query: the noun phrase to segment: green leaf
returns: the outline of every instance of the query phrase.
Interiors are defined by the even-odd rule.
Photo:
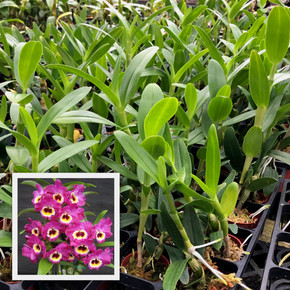
[[[0,216],[3,218],[7,218],[11,219],[12,217],[12,206],[6,203],[0,203]]]
[[[60,124],[65,124],[82,123],[86,122],[87,123],[93,123],[104,124],[112,126],[117,126],[117,125],[105,118],[104,118],[97,114],[93,112],[82,110],[77,110],[75,111],[69,111],[64,113],[55,119],[54,118],[53,123]]]
[[[216,60],[212,59],[209,61],[208,70],[208,83],[210,95],[211,98],[213,99],[217,94],[220,90],[220,89],[226,85],[226,79],[223,70],[221,66]]]
[[[145,135],[146,137],[154,135],[158,135],[159,132],[164,125],[169,121],[171,117],[173,117],[176,112],[178,107],[178,103],[177,99],[172,97],[167,97],[169,98],[163,99],[161,100],[154,105],[149,112],[146,117],[144,123]]]
[[[213,123],[220,122],[227,119],[229,115],[231,112],[233,105],[231,99],[227,97],[221,96],[216,96],[209,102],[208,109],[207,109],[209,117],[210,117],[213,122]]]
[[[50,68],[59,69],[72,73],[85,79],[92,83],[106,94],[106,95],[115,106],[119,106],[120,102],[119,98],[108,86],[98,79],[86,73],[79,69],[64,65],[47,65],[46,67]]]
[[[195,111],[197,103],[197,92],[193,84],[189,83],[186,86],[184,95],[185,101],[187,108],[187,115],[190,121],[193,118]]]
[[[273,64],[278,64],[282,60],[286,53],[288,49],[289,43],[290,17],[286,10],[286,8],[275,6],[271,11],[268,17],[267,21],[265,41],[266,48],[266,52],[269,58]]]
[[[180,138],[175,141],[174,146],[175,162],[175,166],[177,170],[178,171],[182,169],[186,170],[185,171],[185,176],[183,182],[187,185],[189,186],[191,182],[191,178],[192,168],[191,160],[187,147],[182,139],[181,140]]]
[[[189,257],[188,259],[180,260],[172,262],[169,266],[164,276],[163,284],[163,288],[167,290],[172,290],[176,289],[176,285],[182,274],[189,260]]]
[[[185,14],[182,22],[182,26],[184,27],[189,24],[192,24],[195,19],[204,11],[208,8],[207,7],[206,5],[200,5],[196,7],[188,14],[186,16]]]
[[[137,175],[126,167],[104,156],[97,156],[96,158],[101,162],[107,166],[112,169],[116,172],[120,173],[121,175],[126,177],[132,180],[138,181],[138,179]]]
[[[14,1],[8,0],[6,0],[1,3],[0,4],[0,10],[1,8],[10,7],[19,8],[19,7]],[[12,19],[11,20],[12,22]]]
[[[224,148],[226,156],[229,158],[231,166],[238,172],[242,172],[244,161],[244,156],[238,141],[235,135],[234,129],[232,127],[228,127],[225,132],[224,139]]]
[[[35,188],[36,188],[36,184],[40,184],[38,182],[31,180],[26,180],[20,183],[22,184],[29,185]]]
[[[159,214],[162,212],[160,210],[156,209],[147,209],[149,210],[144,210],[140,212],[140,213],[148,215],[154,215]]]
[[[164,98],[163,93],[159,86],[156,84],[149,83],[145,88],[141,96],[138,113],[138,130],[142,140],[146,139],[145,138],[144,125],[144,121],[148,113],[153,106],[153,105]]]
[[[23,166],[14,165],[16,166],[14,167],[16,172],[24,172],[31,173],[31,170]]]
[[[176,115],[178,119],[181,123],[186,129],[190,129],[190,123],[191,123],[189,118],[188,116],[182,107],[181,103],[180,105],[179,103],[178,109],[176,113]]]
[[[24,146],[28,149],[31,154],[37,154],[37,152],[36,148],[30,140],[25,136],[17,132],[12,130],[4,124],[5,123],[0,122],[0,128],[2,128],[8,131]]]
[[[173,78],[173,83],[177,83],[185,72],[188,69],[195,63],[204,55],[208,52],[208,49],[205,49],[203,50],[197,54],[191,57],[191,59],[182,66],[178,71]]]
[[[18,217],[22,215],[24,213],[35,213],[35,208],[28,208],[24,209],[18,213]]]
[[[158,169],[156,161],[151,156],[144,148],[140,145],[130,136],[129,136],[125,133],[120,131],[116,131],[114,134],[122,146],[130,157],[147,173],[157,182],[158,182]]]
[[[208,133],[208,137],[206,151],[206,164],[205,175],[206,185],[208,186],[212,193],[216,193],[218,182],[219,181],[221,164],[220,157],[219,146],[216,129],[214,123],[210,128]]]
[[[11,206],[12,204],[12,197],[8,194],[1,188],[0,189],[0,200]]]
[[[114,241],[107,241],[109,242],[105,242],[101,244],[98,244],[98,247],[110,247],[114,246]]]
[[[207,200],[194,200],[190,202],[185,204],[178,207],[178,210],[180,210],[185,207],[188,206],[192,206],[196,209],[199,209],[207,213],[213,213],[214,209],[212,205],[212,204],[209,199],[205,199]]]
[[[226,66],[221,55],[220,54],[218,50],[206,32],[201,28],[197,26],[194,26],[195,29],[199,35],[202,39],[204,43],[206,48],[208,49],[212,59],[217,61],[220,65],[224,73],[224,75],[228,73],[227,72]]]
[[[167,181],[167,177],[166,166],[164,159],[161,155],[158,159],[158,171],[159,183],[162,188],[165,189],[168,187]]]
[[[269,177],[263,177],[252,181],[246,188],[247,190],[252,191],[258,191],[264,188],[265,187],[275,183],[277,183],[277,179]]]
[[[31,83],[37,66],[40,60],[42,55],[43,49],[41,42],[35,41],[29,41],[22,47],[17,65],[19,79],[17,80],[25,92]]]
[[[70,157],[70,158],[75,165],[83,171],[86,172],[91,172],[91,164],[84,154],[80,153],[79,153],[75,155]],[[53,136],[53,138],[60,147],[64,147],[72,144],[70,141],[62,137],[58,136]]]
[[[221,239],[221,241],[216,243],[212,245],[216,250],[219,250],[221,247],[222,246],[223,232],[222,230],[218,230],[220,231],[212,232],[211,232],[209,236],[210,240],[210,241],[214,241],[220,239]]]
[[[256,110],[252,110],[252,111],[247,112],[239,114],[239,115],[228,120],[223,123],[224,126],[229,126],[234,124],[239,123],[243,121],[251,118],[255,116],[256,112]]]
[[[233,22],[232,21],[236,16],[242,9],[240,8],[242,8],[244,4],[247,0],[239,0],[241,1],[234,2],[234,3],[231,8],[230,11],[229,16],[228,14],[229,22]]]
[[[263,106],[268,107],[270,96],[270,90],[269,83],[266,72],[265,71],[264,66],[260,57],[256,51],[252,49],[251,53],[250,58],[249,81],[249,83],[251,94],[251,95],[257,107],[258,106]]]
[[[49,260],[48,258],[44,259],[45,258],[42,258],[39,263],[38,268],[37,275],[45,275],[52,269],[53,265]]]
[[[154,46],[144,50],[135,56],[130,63],[124,74],[119,92],[121,104],[121,105],[124,109],[134,95],[136,93],[141,75],[147,65],[153,57],[157,52],[159,48],[159,47]]]
[[[232,224],[228,223],[228,227],[235,236],[238,232],[238,228],[237,224]]]
[[[184,241],[175,223],[170,215],[167,210],[165,202],[163,201],[161,205],[161,216],[163,224],[172,240],[178,249],[183,250],[181,251],[186,250],[185,246]]]
[[[10,247],[8,248],[12,247],[12,234],[13,233],[9,232],[3,230],[0,230],[0,247]]]
[[[194,207],[191,205],[187,205],[184,210],[183,225],[190,240],[193,245],[200,245],[204,244],[204,232],[199,218]],[[203,248],[199,248],[201,249],[197,249],[198,252],[203,256],[204,256],[205,249]]]
[[[231,182],[226,188],[222,196],[220,204],[224,214],[225,218],[227,218],[231,215],[235,208],[239,192],[239,187],[237,183],[235,182]]]
[[[143,238],[145,243],[146,248],[150,256],[152,256],[154,253],[155,249],[157,245],[157,242],[151,235],[147,234],[143,234]]]
[[[120,228],[123,228],[130,225],[135,223],[139,220],[139,216],[138,214],[130,213],[121,213],[120,216]]]
[[[3,122],[5,121],[7,113],[7,101],[5,95],[3,95],[1,99],[0,115],[0,121]]]
[[[87,140],[89,141],[83,141],[81,142],[68,145],[54,152],[49,155],[43,160],[40,163],[38,169],[39,172],[44,172],[46,171],[55,165],[66,159],[67,159],[92,146],[96,144],[98,142],[91,140]]]
[[[248,131],[245,137],[244,138],[243,147],[243,151],[247,156],[254,157],[260,152],[263,140],[263,134],[261,128],[260,128],[256,126],[252,126]]]
[[[6,146],[5,148],[8,155],[15,165],[19,165],[22,166],[25,164],[26,164],[30,157],[28,149],[27,149],[24,147],[18,147]]]
[[[165,141],[163,137],[154,135],[155,136],[150,136],[145,139],[144,140],[140,145],[156,160],[161,156],[163,156],[165,153]]]
[[[49,109],[46,113],[42,118],[37,127],[38,137],[40,140],[52,122],[60,116],[66,111],[75,105],[79,102],[89,93],[90,89],[89,87],[83,87],[76,90],[75,90],[64,97]]]
[[[208,194],[211,198],[214,198],[215,192],[216,191],[212,192],[211,190],[202,180],[195,175],[191,174],[191,176],[194,180],[204,192]]]
[[[19,110],[22,120],[23,121],[28,132],[31,140],[35,147],[37,144],[38,140],[37,129],[35,125],[34,121],[31,116],[27,111],[25,108],[21,107],[20,106]]]

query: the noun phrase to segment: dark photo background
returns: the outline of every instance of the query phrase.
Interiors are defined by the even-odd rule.
[[[86,195],[86,205],[83,207],[85,212],[88,211],[93,212],[95,216],[88,215],[87,217],[89,221],[93,222],[100,213],[104,210],[108,210],[104,218],[110,217],[112,224],[111,230],[113,234],[110,238],[106,239],[106,241],[114,241],[115,232],[114,231],[114,178],[59,178],[62,184],[78,181],[93,184],[97,187],[86,187],[84,191],[94,191],[98,193]],[[19,234],[24,228],[25,224],[29,223],[28,218],[35,220],[39,220],[43,223],[44,219],[39,212],[34,213],[23,213],[18,219],[18,275],[37,275],[38,263],[33,264],[28,258],[22,256],[22,247],[26,243],[25,234],[27,233]],[[32,202],[34,187],[22,184],[23,181],[28,180],[37,181],[37,178],[18,178],[18,213],[24,209],[33,207]],[[87,265],[86,268],[83,272],[83,274],[92,275],[113,275],[115,270],[107,266],[103,267],[98,270],[90,270]],[[51,178],[42,178],[40,179],[54,185],[54,180]],[[104,250],[106,247],[98,247],[97,241],[96,243],[97,249],[100,248]]]

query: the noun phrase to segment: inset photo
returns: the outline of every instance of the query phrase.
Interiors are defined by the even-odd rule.
[[[120,190],[118,173],[13,173],[13,207],[12,211],[13,223],[13,230],[12,237],[13,241],[12,254],[12,280],[119,280],[119,235],[120,231],[119,218],[120,213],[119,206],[119,200]]]

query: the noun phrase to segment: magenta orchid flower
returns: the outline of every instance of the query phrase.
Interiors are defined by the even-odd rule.
[[[61,224],[57,221],[56,220],[52,220],[43,226],[42,233],[42,235],[44,239],[48,238],[49,241],[53,241],[57,240],[61,233],[63,233],[65,230],[65,226]]]
[[[107,249],[104,251],[100,249],[99,249],[95,252],[90,254],[86,257],[83,260],[85,265],[86,263],[91,270],[97,270],[102,266],[109,265],[113,256],[110,251],[106,251]]]
[[[37,236],[37,237],[41,235],[42,227],[42,226],[41,222],[37,220],[33,220],[30,218],[28,218],[28,220],[30,223],[31,224],[26,224],[24,228],[25,228],[25,232],[29,234]]]
[[[64,261],[68,261],[70,256],[71,248],[72,247],[65,242],[63,242],[55,247],[55,248],[46,253],[45,258],[47,258],[48,257],[50,262],[54,264],[58,263],[62,260]]]
[[[74,253],[77,257],[79,256],[83,257],[87,255],[91,252],[95,252],[96,251],[96,247],[94,243],[90,241],[86,240],[88,241],[80,241],[79,243],[75,242],[73,243],[74,247]]]
[[[38,184],[36,184],[36,186],[37,190],[33,192],[33,196],[34,196],[32,200],[32,202],[34,205],[34,206],[39,203],[40,203],[41,199],[46,193],[46,189],[45,189]]]
[[[104,240],[112,236],[111,228],[112,222],[110,218],[104,219],[106,218],[102,218],[99,222],[99,223],[94,226],[92,232],[93,237],[97,240],[98,243],[102,243],[106,241]]]
[[[51,195],[44,195],[46,196],[42,197],[40,202],[36,204],[35,205],[35,211],[40,211],[41,215],[46,219],[50,219],[49,220],[55,217],[58,213],[61,207],[61,206],[57,201],[53,199]]]
[[[92,242],[93,240],[93,238],[91,234],[93,226],[91,222],[87,221],[80,223],[75,223],[71,225],[66,229],[65,233],[70,240],[71,244],[73,246],[80,243],[84,241],[88,241]]]
[[[41,253],[42,251],[45,256],[46,250],[46,248],[44,242],[40,240],[37,236],[34,235],[30,236],[25,236],[27,240],[27,245],[25,244],[22,249],[22,255],[29,258],[30,259],[32,263],[34,263],[38,262],[38,261],[42,255]]]
[[[73,223],[78,222],[84,219],[85,218],[84,213],[84,209],[82,208],[80,208],[70,205],[62,208],[59,212],[57,216],[59,218],[59,222],[65,225],[68,225]]]
[[[84,206],[85,204],[86,198],[83,192],[85,188],[83,184],[79,185],[80,184],[75,184],[73,190],[69,192],[68,191],[68,196],[67,203],[71,205]]]
[[[57,201],[58,203],[62,204],[66,201],[67,197],[67,188],[63,186],[60,180],[58,178],[55,182],[55,184],[49,185],[46,188],[47,193],[52,195],[53,199]]]

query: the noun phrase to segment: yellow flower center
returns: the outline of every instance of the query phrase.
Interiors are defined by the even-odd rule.
[[[90,262],[90,266],[93,268],[97,268],[101,266],[102,265],[102,261],[97,259],[96,257],[94,260],[93,258]]]
[[[82,239],[86,239],[87,237],[87,232],[84,230],[77,230],[79,231],[75,231],[73,234],[73,237],[76,239],[80,240]]]
[[[50,229],[49,229],[47,233],[47,237],[52,238],[54,238],[58,236],[59,232],[59,230],[52,228]]]
[[[49,206],[44,206],[46,207],[43,207],[41,211],[42,212],[42,216],[43,215],[46,217],[50,217],[54,215],[55,213],[55,212],[54,208],[53,208]]]
[[[41,246],[38,244],[34,244],[33,247],[34,252],[37,253],[41,252]]]
[[[69,213],[66,213],[62,214],[62,215],[60,219],[63,223],[69,224],[70,223],[72,219],[71,215],[67,214]]]
[[[50,255],[50,259],[56,262],[59,262],[61,260],[62,256],[59,252],[55,252]]]
[[[89,252],[89,248],[85,245],[78,245],[80,246],[76,247],[76,252],[80,254],[87,254]]]

